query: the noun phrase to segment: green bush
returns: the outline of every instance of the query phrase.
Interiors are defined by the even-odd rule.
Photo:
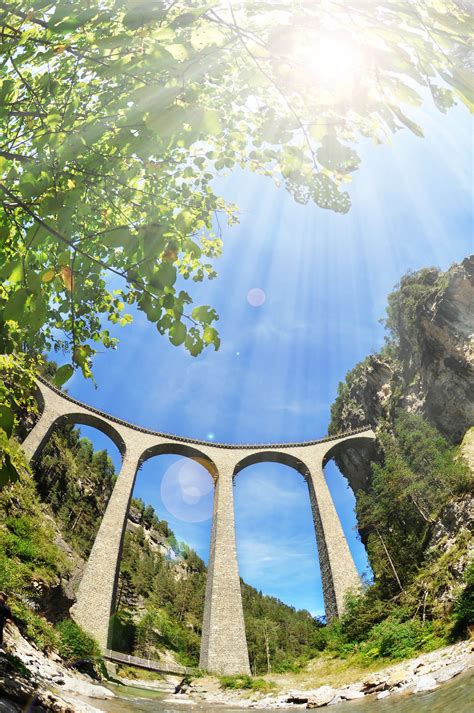
[[[98,643],[77,624],[71,619],[66,619],[56,624],[56,630],[59,636],[59,643],[58,652],[63,659],[70,662],[80,659],[98,659],[102,657]]]
[[[123,610],[112,615],[110,619],[109,626],[110,645],[112,649],[126,653],[132,653],[134,646],[136,634],[136,627],[129,613]]]
[[[465,586],[457,598],[453,611],[454,619],[454,624],[452,632],[452,636],[456,638],[460,636],[464,636],[467,632],[468,627],[474,625],[474,560],[466,567],[465,578]]]
[[[33,642],[39,650],[46,651],[57,650],[59,642],[59,638],[51,623],[37,614],[22,603],[17,601],[12,601],[10,606],[14,620],[21,632],[28,640]]]
[[[391,607],[389,603],[380,599],[377,593],[376,587],[372,586],[367,589],[364,593],[359,595],[351,593],[346,597],[344,613],[340,621],[339,632],[346,642],[360,642],[368,635],[373,626],[385,618],[390,612]]]
[[[22,591],[31,580],[29,569],[11,558],[6,552],[4,546],[4,534],[0,529],[0,591],[7,593],[9,595]]]
[[[297,673],[303,669],[308,662],[310,657],[302,657],[298,659],[294,660],[288,660],[284,652],[280,652],[280,657],[277,652],[277,654],[273,663],[270,670],[274,673]]]
[[[236,675],[232,676],[221,676],[219,680],[221,688],[233,690],[250,690],[265,693],[275,689],[276,684],[260,678],[254,678],[249,675]]]
[[[434,649],[446,642],[439,636],[435,626],[430,622],[424,623],[417,619],[413,619],[406,621],[401,621],[394,616],[390,616],[372,628],[368,638],[361,646],[360,651],[363,659],[372,660],[381,657],[396,660],[412,657],[420,652]]]
[[[62,560],[58,561],[58,549],[51,540],[52,532],[51,528],[44,522],[42,512],[37,518],[27,515],[12,517],[6,517],[5,524],[9,532],[9,540],[12,551],[12,556],[17,555],[21,560],[33,562],[40,566],[48,568],[57,571],[59,565],[63,564]]]

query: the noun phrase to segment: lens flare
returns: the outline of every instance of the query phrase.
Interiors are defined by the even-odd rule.
[[[199,463],[188,458],[184,458],[177,461],[167,469],[161,484],[161,496],[163,504],[170,514],[179,520],[186,522],[202,522],[208,520],[212,517],[214,484],[211,476],[204,466]]]
[[[263,289],[255,287],[249,290],[247,294],[247,300],[250,305],[254,307],[260,307],[265,303],[266,299],[266,295]]]

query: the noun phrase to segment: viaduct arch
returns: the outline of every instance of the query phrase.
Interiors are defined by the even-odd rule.
[[[348,590],[360,586],[360,580],[323,473],[324,465],[341,449],[375,440],[373,430],[364,427],[351,432],[307,442],[280,444],[235,444],[213,443],[157,432],[128,423],[84,404],[63,393],[42,378],[38,380],[38,401],[42,409],[41,417],[23,442],[25,452],[32,462],[38,455],[51,433],[61,424],[70,423],[93,426],[111,438],[122,454],[122,466],[105,512],[77,592],[77,600],[71,611],[72,617],[106,649],[109,635],[109,621],[115,599],[119,566],[129,507],[138,468],[149,458],[162,453],[172,453],[192,458],[207,468],[215,482],[210,554],[205,599],[200,660],[200,667],[216,673],[229,674],[250,672],[241,596],[236,547],[233,496],[233,480],[243,468],[256,462],[275,461],[291,466],[301,474],[307,482],[315,529],[321,572],[326,615],[329,621],[343,612],[345,594]]]

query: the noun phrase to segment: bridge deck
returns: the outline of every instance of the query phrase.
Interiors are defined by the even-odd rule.
[[[158,672],[173,675],[191,675],[195,673],[195,669],[194,669],[176,664],[171,664],[149,659],[145,659],[109,649],[106,649],[103,655],[105,659],[117,663],[123,663]]]
[[[328,442],[359,434],[371,429],[371,425],[364,425],[347,431],[325,436],[318,439],[295,442],[273,443],[228,443],[213,441],[208,441],[157,431],[131,423],[100,410],[90,405],[84,403],[62,391],[42,376],[38,375],[37,380],[64,399],[78,406],[109,421],[142,433],[171,440],[195,445],[210,446],[214,448],[218,448],[235,450],[244,449],[260,449],[289,448],[316,445],[316,444]]]

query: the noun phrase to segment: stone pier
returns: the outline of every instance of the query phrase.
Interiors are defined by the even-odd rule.
[[[36,458],[53,430],[63,423],[94,426],[110,437],[122,453],[122,465],[77,592],[77,600],[71,611],[73,618],[106,649],[109,643],[108,634],[110,617],[114,609],[116,587],[127,516],[137,470],[144,461],[156,455],[170,453],[192,458],[207,468],[215,483],[213,520],[202,633],[200,666],[209,671],[222,674],[250,673],[237,558],[234,517],[233,484],[242,468],[257,462],[273,461],[291,466],[304,477],[308,485],[316,534],[327,620],[342,615],[346,593],[360,585],[359,577],[324,475],[323,466],[339,451],[375,440],[374,432],[367,428],[308,442],[259,445],[211,443],[157,432],[131,424],[79,402],[41,379],[38,383],[39,401],[43,410],[40,419],[22,444],[31,460]]]
[[[103,650],[108,644],[109,623],[115,600],[120,562],[128,512],[141,453],[127,452],[105,512],[77,592],[77,599],[71,610],[71,614],[75,621],[87,631],[92,632]]]
[[[200,660],[199,665],[202,669],[224,674],[229,672],[250,673],[249,659],[247,649],[236,547],[233,495],[233,471],[224,465],[218,469],[219,475],[215,488],[214,506],[203,624]]]

